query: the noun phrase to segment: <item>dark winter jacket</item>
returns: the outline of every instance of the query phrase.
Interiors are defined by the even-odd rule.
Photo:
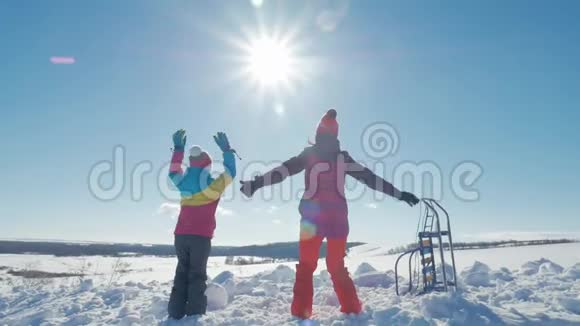
[[[270,171],[257,179],[258,187],[279,183],[289,176],[305,171],[305,191],[299,206],[299,211],[302,217],[301,226],[301,233],[316,235],[333,238],[346,238],[349,232],[348,217],[348,209],[344,193],[346,175],[351,176],[374,190],[380,191],[394,197],[400,197],[400,191],[388,182],[376,175],[370,170],[357,162],[345,151],[341,151],[338,141],[334,142],[318,142],[314,145],[306,148],[298,155],[287,160],[280,166]]]

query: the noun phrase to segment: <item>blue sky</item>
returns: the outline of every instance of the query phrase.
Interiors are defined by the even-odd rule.
[[[258,8],[249,1],[130,1],[3,1],[0,5],[0,105],[1,195],[0,238],[31,238],[154,243],[171,243],[174,221],[157,186],[157,176],[170,158],[171,134],[180,127],[188,130],[188,145],[200,144],[216,158],[221,156],[210,135],[224,130],[244,160],[238,162],[240,171],[251,161],[283,160],[299,153],[312,136],[321,114],[330,107],[337,108],[342,146],[356,158],[369,164],[375,162],[362,151],[360,139],[365,127],[377,121],[386,121],[397,129],[400,142],[398,153],[385,159],[386,177],[402,162],[434,162],[443,174],[443,203],[452,214],[456,236],[463,239],[553,235],[580,231],[578,196],[580,157],[578,123],[580,116],[580,20],[580,4],[574,1],[547,2],[505,1],[464,2],[372,1],[265,1]],[[242,200],[237,193],[234,199],[222,201],[214,243],[232,245],[296,240],[298,233],[298,200]],[[419,210],[391,200],[374,201],[370,193],[350,203],[351,240],[391,244],[412,242]],[[291,89],[283,87],[260,88],[247,76],[239,76],[245,51],[235,44],[260,34],[292,36],[290,44],[301,63]],[[99,161],[110,160],[115,145],[122,145],[126,152],[126,167],[130,171],[141,161],[151,162],[154,172],[144,176],[143,199],[134,201],[129,191],[129,173],[125,174],[126,188],[115,201],[99,201],[91,194],[88,185],[89,170]],[[474,186],[480,192],[480,200],[468,203],[453,196],[449,180],[453,169],[463,161],[476,161],[485,171]],[[75,64],[59,65],[50,63],[53,56],[75,57]],[[321,26],[321,15],[332,18],[330,26]],[[299,187],[303,176],[296,176],[291,183]]]

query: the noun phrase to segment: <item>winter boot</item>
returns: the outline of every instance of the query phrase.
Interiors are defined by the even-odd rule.
[[[340,268],[336,270],[331,272],[331,277],[337,297],[341,306],[341,312],[349,314],[351,313],[358,314],[362,311],[362,304],[358,298],[354,284],[346,268]]]
[[[294,294],[291,310],[292,315],[301,319],[306,319],[310,318],[312,314],[313,294],[313,275],[314,269],[308,266],[301,264],[296,264],[296,278],[293,292]]]

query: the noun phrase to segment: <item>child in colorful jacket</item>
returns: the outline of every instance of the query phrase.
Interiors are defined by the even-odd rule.
[[[214,140],[223,152],[223,162],[225,171],[217,179],[213,179],[210,174],[212,161],[210,156],[198,146],[193,146],[189,152],[189,166],[184,174],[182,167],[186,138],[184,130],[179,130],[173,135],[174,147],[169,173],[170,178],[181,194],[181,208],[175,231],[175,247],[178,260],[173,286],[168,306],[169,317],[173,319],[180,319],[185,316],[206,314],[207,300],[205,295],[207,275],[207,263],[211,248],[211,241],[216,225],[215,214],[221,195],[236,175],[234,151],[230,146],[226,135],[221,132],[214,136]]]
[[[320,246],[323,240],[327,237],[327,252],[326,263],[343,313],[361,313],[362,305],[358,298],[355,287],[344,264],[346,252],[347,237],[349,232],[347,203],[344,194],[345,175],[349,175],[371,188],[399,199],[412,206],[418,203],[418,198],[413,194],[400,191],[391,184],[358,163],[345,151],[341,151],[338,139],[338,125],[335,110],[329,110],[322,118],[317,128],[315,143],[300,154],[286,161],[282,165],[251,181],[241,181],[242,186],[241,191],[250,198],[257,189],[281,182],[287,177],[305,170],[305,191],[299,206],[301,217],[299,252],[299,262],[296,266],[296,276],[293,301],[291,307],[292,315],[301,319],[309,319],[312,313],[313,289],[313,274],[317,267]]]

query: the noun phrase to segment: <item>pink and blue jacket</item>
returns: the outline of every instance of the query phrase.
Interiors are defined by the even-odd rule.
[[[236,173],[236,168],[234,154],[230,151],[223,153],[223,162],[225,171],[217,179],[212,178],[210,174],[211,164],[204,167],[196,166],[195,162],[191,160],[190,165],[184,173],[182,166],[184,152],[176,150],[172,156],[169,174],[169,177],[181,193],[181,208],[174,234],[179,235],[187,234],[192,235],[198,235],[212,238],[216,227],[216,220],[215,215],[218,204],[222,194],[235,177]]]

